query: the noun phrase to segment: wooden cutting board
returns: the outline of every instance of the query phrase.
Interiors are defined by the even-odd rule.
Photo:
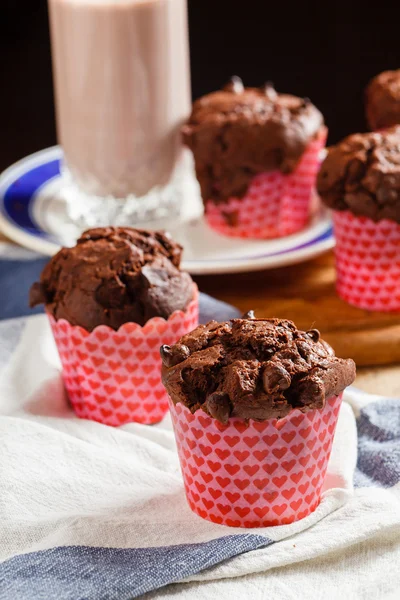
[[[214,276],[204,276],[196,278],[201,290],[236,306],[244,312],[253,308],[257,317],[276,317],[292,319],[300,329],[319,328],[324,339],[333,346],[338,356],[345,357],[352,357],[360,367],[400,363],[400,313],[374,313],[352,307],[340,299],[335,292],[335,277],[333,253],[330,252],[310,262],[283,268],[260,272]]]

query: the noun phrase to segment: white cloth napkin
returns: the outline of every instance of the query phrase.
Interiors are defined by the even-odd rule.
[[[59,359],[45,315],[0,322],[0,599],[37,600],[130,599],[148,593],[147,598],[224,599],[262,598],[309,599],[351,598],[374,599],[396,597],[400,583],[400,401],[362,394],[356,390],[347,391],[342,407],[322,501],[313,515],[292,525],[252,530],[222,527],[203,520],[191,512],[184,497],[183,485],[169,416],[159,425],[150,427],[132,424],[116,429],[76,418],[68,405],[61,379]]]

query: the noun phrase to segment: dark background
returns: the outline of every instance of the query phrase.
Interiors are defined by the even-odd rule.
[[[300,2],[259,0],[189,0],[189,9],[193,97],[220,87],[233,74],[241,75],[247,85],[258,85],[271,79],[278,90],[309,97],[323,112],[330,130],[329,142],[333,142],[353,131],[365,129],[363,109],[363,90],[370,77],[383,70],[400,67],[400,32],[398,14],[394,14],[396,2],[330,2]],[[50,53],[46,0],[0,0],[0,170],[25,155],[55,143],[55,135]]]

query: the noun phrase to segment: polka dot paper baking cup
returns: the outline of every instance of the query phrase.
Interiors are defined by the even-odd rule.
[[[339,296],[349,303],[360,308],[375,311],[400,311],[400,225],[395,222],[385,219],[376,223],[367,217],[354,216],[350,211],[334,212],[334,228],[336,240],[335,250],[337,278],[336,286]]]
[[[131,422],[151,424],[161,421],[168,410],[168,398],[161,381],[161,361],[159,349],[162,344],[173,344],[183,335],[194,329],[198,324],[198,293],[196,288],[195,296],[185,312],[176,311],[166,320],[159,317],[152,318],[142,327],[135,323],[126,323],[116,331],[106,326],[99,326],[90,333],[78,326],[72,326],[64,319],[57,321],[49,314],[51,325],[62,364],[64,381],[70,401],[77,416],[82,418],[94,420],[109,425],[118,426]]]
[[[206,219],[209,226],[220,234],[233,237],[266,239],[290,235],[304,228],[308,223],[312,213],[313,205],[316,196],[315,187],[316,177],[320,162],[320,154],[326,140],[327,130],[323,129],[317,138],[310,143],[294,172],[286,175],[277,170],[256,175],[251,182],[245,196],[241,199],[231,198],[225,203],[216,204],[211,200],[206,203]]]
[[[305,517],[314,511],[319,504],[342,398],[341,396],[329,398],[323,409],[303,413],[296,409],[284,419],[259,422],[231,418],[226,426],[199,410],[193,415],[184,405],[170,402],[170,406],[187,499],[192,510],[202,518],[227,526],[252,528],[288,524]]]

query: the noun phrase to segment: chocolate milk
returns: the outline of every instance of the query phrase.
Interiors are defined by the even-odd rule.
[[[168,184],[181,151],[179,129],[190,110],[190,87],[186,0],[49,0],[58,138],[64,152],[67,167],[79,187],[88,194],[123,198],[132,194],[140,198],[155,186]]]

